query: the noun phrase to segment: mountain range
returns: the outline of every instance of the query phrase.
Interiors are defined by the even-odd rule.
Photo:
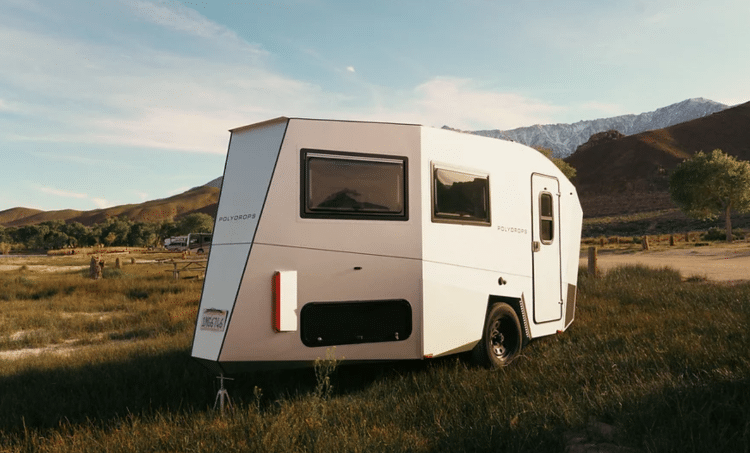
[[[691,99],[642,115],[630,115],[608,119],[642,127],[650,121],[676,121],[684,115],[699,115],[695,119],[630,135],[613,129],[595,132],[587,137],[565,161],[578,170],[573,181],[577,188],[586,217],[596,217],[675,208],[668,194],[668,177],[671,170],[683,160],[700,150],[708,152],[718,148],[743,160],[750,160],[750,102],[708,113],[712,109],[724,105],[702,99]],[[0,226],[19,226],[53,220],[74,221],[89,225],[103,221],[110,217],[124,216],[135,221],[155,221],[172,220],[191,213],[202,212],[215,216],[222,178],[218,177],[204,185],[172,197],[141,203],[87,211],[66,210],[50,211],[16,208],[0,211]],[[574,124],[604,122],[604,119]]]
[[[663,128],[706,116],[727,109],[727,105],[703,98],[693,98],[649,112],[582,121],[570,124],[557,124],[537,125],[502,131],[498,130],[485,130],[469,132],[474,134],[518,142],[533,147],[541,147],[551,149],[554,157],[567,157],[594,134],[611,130],[615,130],[625,135],[631,135],[650,130]]]
[[[699,151],[710,152],[717,148],[741,160],[750,160],[750,101],[704,117],[663,128],[626,136],[613,131],[595,134],[573,154],[564,160],[577,169],[577,174],[573,181],[577,188],[586,217],[596,217],[675,208],[669,196],[668,184],[670,172],[681,162]]]

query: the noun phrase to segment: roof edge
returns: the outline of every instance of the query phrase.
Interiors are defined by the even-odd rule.
[[[242,131],[254,128],[268,125],[280,122],[286,122],[291,118],[282,116],[283,117],[279,117],[247,125],[234,128],[228,131],[233,133]]]
[[[311,121],[329,122],[350,123],[379,124],[398,125],[404,126],[425,127],[421,124],[396,122],[378,121],[356,120],[332,119],[318,118],[290,117],[283,116],[235,128],[228,130],[231,132],[237,132],[279,122],[292,120]]]

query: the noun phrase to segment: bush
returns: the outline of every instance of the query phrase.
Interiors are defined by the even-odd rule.
[[[705,241],[722,241],[726,240],[726,230],[718,228],[710,228],[706,233],[701,234],[701,239]],[[734,240],[738,239],[738,238],[734,231],[731,238]]]

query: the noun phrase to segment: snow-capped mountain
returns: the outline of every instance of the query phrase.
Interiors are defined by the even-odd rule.
[[[487,130],[470,132],[475,134],[519,142],[532,147],[552,148],[554,157],[566,157],[571,154],[594,134],[611,130],[615,130],[625,135],[631,135],[650,130],[663,128],[709,115],[724,110],[730,106],[702,98],[693,98],[649,112],[636,115],[632,114],[600,119],[581,121],[571,124],[559,124],[537,125],[504,131],[498,130]]]

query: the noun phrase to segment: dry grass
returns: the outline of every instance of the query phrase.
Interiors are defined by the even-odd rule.
[[[0,352],[63,345],[69,346],[99,344],[112,340],[128,340],[186,331],[193,323],[202,282],[191,280],[172,281],[167,266],[128,264],[121,270],[105,265],[103,281],[88,280],[88,265],[82,265],[89,257],[72,258],[26,258],[13,261],[18,270],[0,273],[0,302],[5,308],[0,316]]]
[[[1,275],[15,299],[1,302],[6,317],[9,305],[26,307],[13,319],[26,330],[43,329],[56,333],[51,342],[91,334],[119,334],[64,357],[48,354],[4,362],[0,376],[0,451],[210,451],[418,451],[564,451],[570,434],[584,430],[595,419],[616,428],[611,442],[645,451],[747,451],[750,447],[750,335],[746,328],[750,315],[750,284],[728,286],[703,282],[682,282],[677,272],[633,267],[614,270],[598,280],[582,275],[576,322],[565,334],[533,341],[514,365],[496,372],[474,367],[457,358],[389,364],[335,366],[330,359],[315,370],[261,373],[237,376],[229,386],[235,409],[223,416],[211,410],[217,388],[215,379],[188,357],[194,316],[185,313],[196,306],[201,284],[194,281],[175,282],[156,265],[136,265],[100,282],[87,281],[81,274]],[[56,294],[33,299],[32,294],[44,295],[47,288],[59,288]],[[2,323],[4,336],[20,330]]]

